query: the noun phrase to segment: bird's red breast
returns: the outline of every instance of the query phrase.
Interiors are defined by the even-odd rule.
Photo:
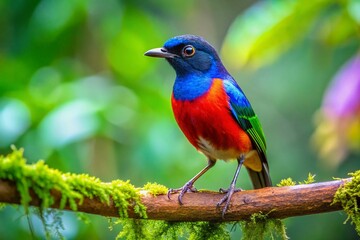
[[[252,144],[249,136],[240,126],[231,114],[229,103],[229,98],[226,93],[221,79],[214,79],[210,88],[205,94],[193,100],[177,100],[172,95],[172,106],[175,118],[179,126],[192,145],[209,157],[213,159],[222,159],[224,160],[238,158],[241,154],[245,154],[252,150]]]

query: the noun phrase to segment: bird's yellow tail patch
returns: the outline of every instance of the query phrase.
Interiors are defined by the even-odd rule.
[[[262,163],[258,154],[256,150],[253,150],[246,154],[245,158],[244,165],[254,171],[260,172],[261,170],[262,172]]]

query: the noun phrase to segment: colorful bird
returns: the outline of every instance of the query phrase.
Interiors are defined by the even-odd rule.
[[[222,213],[223,218],[228,210],[233,193],[240,190],[235,185],[242,165],[245,165],[255,189],[271,186],[271,182],[266,155],[266,146],[264,134],[261,125],[248,100],[239,86],[223,65],[215,49],[205,40],[199,36],[189,35],[182,35],[169,39],[162,48],[153,49],[146,52],[146,56],[165,58],[176,71],[176,76],[171,101],[175,118],[180,128],[191,144],[208,158],[208,165],[179,189],[170,189],[168,193],[169,199],[171,194],[180,192],[178,200],[182,205],[182,198],[187,191],[195,191],[194,182],[206,172],[213,167],[218,159],[225,160],[237,159],[238,165],[234,176],[228,189],[219,189],[226,195],[218,202],[217,207],[225,203]]]

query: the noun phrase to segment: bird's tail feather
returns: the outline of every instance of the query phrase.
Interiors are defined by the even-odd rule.
[[[262,163],[262,169],[260,172],[256,171],[253,170],[247,167],[246,168],[250,177],[251,181],[253,185],[254,189],[265,188],[263,187],[268,187],[272,186],[272,182],[269,174],[269,170],[267,165],[266,163]]]

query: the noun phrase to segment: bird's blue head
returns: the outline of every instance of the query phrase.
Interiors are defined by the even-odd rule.
[[[178,77],[184,77],[193,74],[200,76],[205,75],[212,78],[221,78],[228,74],[221,61],[215,49],[205,40],[201,37],[192,35],[182,35],[171,38],[167,41],[162,48],[158,48],[150,50],[145,53],[146,56],[165,58],[172,66],[175,70]]]

